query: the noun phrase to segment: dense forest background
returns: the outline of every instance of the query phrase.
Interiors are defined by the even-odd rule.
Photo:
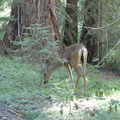
[[[46,119],[50,120],[55,119],[68,119],[93,120],[108,119],[106,120],[120,119],[120,73],[119,75],[120,67],[120,38],[119,40],[120,32],[120,19],[119,15],[120,11],[120,0],[2,0],[0,1],[0,119],[4,117],[8,118],[14,117],[14,119],[27,119],[29,120]],[[45,85],[43,85],[43,72],[46,65],[46,61],[49,60],[52,62],[56,60],[61,60],[59,57],[64,48],[69,46],[75,43],[84,44],[88,50],[87,69],[87,96],[84,96],[83,87],[83,79],[80,80],[78,87],[77,93],[75,96],[72,83],[70,79],[66,79],[68,75],[67,70],[63,67],[54,73],[49,82]],[[76,82],[77,75],[73,72],[74,82]],[[1,112],[3,108],[5,112]]]
[[[74,43],[83,43],[87,47],[88,51],[88,63],[92,63],[96,64],[100,62],[105,55],[104,63],[109,66],[119,69],[119,38],[119,1],[114,2],[114,1],[101,0],[97,1],[91,0],[80,0],[82,1],[75,0],[74,2],[71,0],[57,0],[59,1],[52,0],[48,2],[43,0],[41,1],[18,1],[14,0],[13,2],[9,1],[5,3],[4,0],[0,2],[2,6],[1,11],[5,9],[7,3],[11,8],[11,12],[9,17],[3,16],[1,18],[1,39],[6,47],[15,49],[18,47],[14,44],[20,44],[17,46],[22,46],[23,49],[27,49],[28,47],[33,46],[31,42],[38,40],[40,44],[36,46],[41,46],[45,43],[49,43],[45,41],[47,40],[53,42],[57,41],[62,50],[66,46],[68,46]],[[43,30],[43,29],[47,29],[42,34],[37,32]],[[49,37],[45,38],[47,30],[48,30]],[[54,51],[57,50],[56,45],[53,45]],[[116,47],[113,49],[114,45]],[[110,55],[108,53],[111,51]],[[57,43],[50,43],[53,44]],[[38,48],[41,49],[43,48]]]

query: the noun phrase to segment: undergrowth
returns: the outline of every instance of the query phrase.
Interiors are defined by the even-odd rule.
[[[5,103],[19,110],[24,118],[30,120],[40,120],[38,119],[45,120],[61,119],[82,120],[97,120],[95,119],[102,120],[116,120],[120,119],[120,92],[119,94],[120,86],[120,79],[115,79],[115,77],[114,76],[109,79],[106,78],[104,73],[92,71],[90,75],[88,76],[87,74],[91,72],[89,68],[86,75],[88,83],[87,88],[87,95],[85,98],[84,93],[84,82],[82,77],[80,80],[78,89],[76,95],[74,95],[74,91],[72,83],[72,81],[67,79],[68,73],[66,69],[64,68],[59,69],[59,70],[54,73],[49,81],[46,85],[42,84],[43,85],[39,88],[40,83],[41,79],[41,68],[40,64],[35,63],[37,64],[22,63],[21,60],[17,59],[17,57],[4,57],[0,56],[0,102]],[[49,100],[41,95],[42,94],[46,96],[50,96]],[[74,80],[76,80],[76,75],[74,72],[73,77],[74,75]]]

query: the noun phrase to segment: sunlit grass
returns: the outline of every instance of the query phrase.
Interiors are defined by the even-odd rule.
[[[105,75],[102,80],[101,74],[97,74],[97,78],[95,75],[87,76],[87,74],[86,73],[88,83],[87,90],[87,94],[90,96],[85,97],[84,94],[84,82],[82,77],[81,77],[76,95],[74,95],[74,91],[72,83],[72,81],[67,79],[68,73],[66,69],[62,68],[56,71],[51,77],[51,78],[47,84],[43,85],[42,85],[40,89],[39,86],[41,78],[41,74],[40,65],[36,63],[36,65],[29,64],[23,63],[18,62],[17,58],[12,57],[12,59],[0,56],[0,102],[6,103],[19,110],[23,113],[24,111],[24,116],[28,119],[34,119],[32,120],[39,119],[47,119],[49,120],[54,118],[55,119],[101,119],[114,119],[113,113],[117,116],[115,116],[118,120],[119,116],[118,116],[120,109],[118,105],[117,111],[110,114],[108,114],[109,110],[110,102],[112,100],[119,100],[120,102],[120,92],[119,94],[120,88],[119,89],[120,84],[118,80],[111,76],[111,80],[109,80],[105,79]],[[99,85],[101,86],[105,93],[104,96],[96,96],[96,90],[97,88],[92,84],[96,81],[96,77],[102,84]],[[97,108],[99,112],[99,114],[95,112],[93,117],[89,116],[91,115],[87,112],[87,109],[94,109]],[[51,96],[51,100],[47,100],[41,96],[36,94],[37,93],[41,93],[48,96]],[[77,80],[76,75],[74,71],[73,73],[74,78],[74,82]],[[75,102],[79,107],[77,110],[75,107]],[[62,109],[63,111],[63,115],[60,115],[60,110]],[[106,85],[110,87],[111,88],[106,88]],[[113,88],[116,87],[116,89]],[[14,86],[17,85],[19,86]]]

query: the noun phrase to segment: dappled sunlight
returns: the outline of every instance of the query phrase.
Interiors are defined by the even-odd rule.
[[[10,16],[11,9],[10,8],[9,4],[7,3],[8,2],[4,3],[3,7],[4,5],[3,10],[0,11],[0,17],[6,17]]]
[[[63,71],[60,69],[54,73],[48,83],[44,85],[44,83],[39,89],[40,80],[41,76],[39,74],[41,70],[39,65],[32,65],[23,63],[15,62],[15,59],[11,59],[3,57],[0,57],[0,64],[1,62],[0,71],[0,88],[2,88],[1,95],[1,102],[4,102],[10,105],[19,110],[21,110],[21,113],[27,118],[31,118],[36,119],[34,118],[47,119],[79,119],[83,120],[89,118],[93,119],[102,115],[104,119],[104,115],[113,118],[112,114],[108,112],[119,114],[120,110],[119,104],[118,104],[120,100],[119,87],[119,83],[114,81],[115,80],[108,81],[102,80],[100,74],[95,77],[95,75],[87,77],[88,81],[87,90],[87,96],[84,96],[84,85],[83,78],[81,77],[77,91],[77,94],[74,94],[74,90],[72,82],[70,79],[66,79],[68,72],[65,70]],[[99,93],[100,92],[98,88],[103,89],[103,94]],[[76,80],[76,75],[73,71],[73,75]],[[40,95],[43,93],[44,97]],[[112,107],[113,111],[109,111],[111,110]],[[104,74],[103,78],[106,75]],[[46,96],[50,96],[50,98],[48,97]],[[95,93],[98,92],[98,94]],[[107,84],[107,89],[106,87]],[[116,85],[116,90],[115,88]],[[5,97],[8,96],[7,98]]]
[[[7,9],[4,9],[4,11],[0,12],[0,17],[10,16],[10,12],[11,12],[9,8],[5,8]]]
[[[0,119],[9,120],[9,119],[22,120],[120,120],[120,53],[120,42],[119,38],[120,28],[119,16],[120,0],[114,0],[99,1],[95,0],[55,0],[0,0],[0,74]]]
[[[59,101],[57,100],[53,101],[48,104],[47,103],[47,101],[45,102],[46,104],[43,105],[46,106],[42,108],[43,112],[46,112],[49,117],[57,118],[57,116],[56,115],[60,114],[60,110],[62,110],[63,114],[61,117],[62,119],[62,117],[68,119],[70,116],[76,119],[83,119],[89,117],[94,117],[96,113],[97,114],[100,113],[101,109],[103,111],[109,111],[110,102],[113,97],[115,94],[113,96],[109,97],[104,97],[104,99],[102,99],[95,97],[82,98],[78,99],[74,98],[74,100],[72,101],[63,101],[59,100]],[[120,112],[120,108],[119,107],[117,111],[118,113]],[[85,115],[86,112],[86,117]],[[76,106],[77,104],[77,108]],[[62,105],[62,109],[61,107]],[[54,112],[55,114],[53,114]],[[59,117],[60,119],[60,116]]]

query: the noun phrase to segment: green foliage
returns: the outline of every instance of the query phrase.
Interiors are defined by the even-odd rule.
[[[22,115],[27,119],[36,120],[34,119],[48,120],[53,118],[56,119],[78,119],[76,118],[96,119],[98,118],[105,119],[109,118],[110,119],[114,118],[112,112],[110,115],[106,112],[110,109],[107,107],[106,111],[100,110],[99,114],[95,113],[95,117],[90,117],[90,115],[89,114],[85,114],[85,111],[80,108],[79,106],[82,102],[79,101],[85,101],[85,98],[81,99],[79,98],[84,94],[83,87],[78,87],[77,94],[78,95],[74,95],[74,89],[71,80],[66,79],[67,77],[67,73],[66,69],[60,69],[54,73],[50,80],[46,85],[42,85],[40,89],[39,88],[40,81],[41,75],[40,65],[36,63],[35,65],[28,64],[24,63],[20,63],[21,59],[16,57],[5,58],[0,56],[0,102],[6,103],[9,104],[19,110],[22,111]],[[98,102],[94,99],[95,90],[102,88],[106,92],[108,91],[112,95],[116,91],[105,89],[105,85],[109,83],[108,81],[103,80],[103,81],[98,78],[98,77],[101,73],[97,71],[93,77],[92,76],[88,77],[88,85],[89,89],[87,89],[87,93],[92,95],[89,99],[93,98],[93,101]],[[118,110],[113,114],[116,115],[115,118],[119,118],[117,114],[118,114],[119,110],[119,101],[116,100],[116,101],[108,103],[107,102],[106,100],[103,104],[101,99],[101,103],[106,109],[106,106],[110,106],[114,107],[114,110]],[[41,96],[40,96],[35,93],[41,93],[45,95],[51,96],[51,100],[46,100]],[[116,81],[114,79],[110,85],[114,85],[119,86],[119,84],[114,82]],[[80,85],[83,84],[82,78],[81,77],[80,84]],[[76,81],[76,77],[74,72],[74,78]],[[107,103],[104,106],[105,102]],[[118,98],[120,97],[119,95]]]
[[[40,111],[32,111],[28,112],[28,114],[26,115],[26,119],[30,120],[34,120],[40,115]]]
[[[22,41],[13,41],[13,44],[16,45],[21,46],[21,49],[18,50],[18,49],[13,52],[29,52],[29,57],[27,57],[34,60],[34,58],[40,61],[44,61],[50,57],[52,57],[50,56],[54,57],[53,52],[54,54],[54,51],[59,49],[59,45],[57,40],[52,42],[51,41],[51,35],[52,35],[54,34],[50,34],[48,28],[51,26],[43,27],[43,24],[39,24],[37,23],[29,25],[33,27],[29,27],[25,29],[30,30],[34,32],[34,34],[26,33],[22,34],[24,35],[24,40]]]
[[[104,120],[108,120],[109,119],[109,120],[117,120],[120,119],[119,115],[118,106],[120,106],[120,101],[117,100],[113,100],[112,98],[107,109],[106,109],[106,111],[105,111],[104,110],[100,112],[100,114],[96,115],[96,118],[98,118],[98,119],[103,119],[104,118]],[[120,107],[119,108],[120,108]]]
[[[103,82],[106,80],[102,78],[103,79],[98,78],[98,74],[99,75],[104,73],[99,72],[101,71],[97,69],[102,66],[93,65],[95,66],[91,65],[87,65],[89,66],[87,67],[89,72],[89,70],[93,72],[91,73],[95,76],[93,77],[95,78],[91,77],[89,79],[90,82],[86,85],[88,86],[94,90],[94,94],[99,97],[104,97],[105,95],[109,95],[110,91],[115,90],[116,90],[118,89],[119,88],[114,85],[115,86],[112,85],[111,87],[111,84],[107,82]]]
[[[120,49],[118,47],[117,49],[112,51],[112,52],[108,57],[107,61],[107,65],[108,65],[113,68],[120,70],[120,65],[119,67],[120,63]]]
[[[102,55],[104,55],[105,56],[116,44],[119,40],[120,25],[119,25],[120,23],[118,15],[119,13],[120,8],[119,7],[119,0],[114,0],[116,1],[110,0],[103,0],[103,1],[101,0],[102,8],[103,10],[104,8],[104,12],[102,12],[102,25],[103,27],[106,26],[105,29],[102,29],[102,38],[101,42],[103,46],[102,49]],[[120,70],[120,66],[118,65],[120,65],[119,60],[120,62],[119,58],[120,54],[119,54],[120,52],[117,51],[119,51],[119,47],[118,47],[114,50],[113,50],[109,57],[106,58],[106,64],[109,66],[117,69]]]
[[[13,20],[13,19],[12,15],[10,18],[10,10],[11,0],[1,0],[0,3],[0,37],[1,41],[3,37],[4,36],[5,30],[9,20]]]
[[[109,110],[110,114],[111,113],[115,111],[116,113],[118,109],[118,105],[120,108],[120,101],[111,99]],[[112,109],[114,106],[114,110]]]
[[[58,45],[58,41],[51,44],[49,31],[45,29],[48,27],[42,27],[42,24],[32,24],[36,27],[28,27],[27,30],[35,30],[37,34],[30,34],[24,33],[25,38],[24,41],[18,42],[14,42],[15,45],[21,45],[22,49],[15,52],[21,52],[21,51],[25,52],[28,47],[32,52],[28,53],[27,56],[28,58],[33,61],[31,65],[25,58],[26,56],[22,57],[15,57],[11,56],[7,58],[0,56],[0,102],[6,103],[17,109],[21,111],[21,113],[26,119],[33,120],[40,120],[63,119],[83,119],[92,120],[96,119],[100,120],[105,119],[107,120],[120,119],[119,114],[120,108],[120,104],[119,100],[112,100],[109,104],[108,96],[109,97],[113,98],[115,95],[116,99],[120,98],[119,92],[120,88],[120,82],[113,77],[108,80],[99,70],[95,70],[99,67],[97,66],[93,66],[89,65],[87,72],[92,71],[89,76],[87,76],[88,81],[87,90],[87,94],[91,94],[91,97],[83,97],[84,92],[83,91],[83,85],[84,87],[82,76],[80,80],[79,85],[77,92],[77,95],[74,95],[74,88],[72,84],[71,80],[66,79],[67,77],[67,73],[66,69],[61,68],[53,74],[50,81],[46,85],[42,85],[39,89],[40,80],[42,71],[39,63],[39,54],[42,53],[49,54],[50,57],[55,49],[59,49]],[[85,106],[79,106],[84,102],[89,103],[90,105],[89,99],[93,100],[99,108],[99,113],[94,113],[94,116],[91,117],[90,115],[86,113],[85,109],[81,108]],[[109,39],[112,44],[110,44],[110,48],[112,47],[117,39],[118,34],[120,29],[116,29],[114,25],[108,32],[110,36],[109,35]],[[113,18],[108,17],[103,14],[104,18],[103,23],[111,23],[114,17],[113,12],[108,10]],[[47,100],[41,96],[35,93],[41,93],[52,97],[50,100]],[[114,1],[110,2],[105,0],[105,1],[110,9],[113,8],[112,4],[116,5]],[[105,97],[104,100],[96,100],[96,96],[99,97]],[[40,42],[44,42],[45,46],[41,46]],[[74,73],[74,80],[78,79]],[[112,35],[117,31],[117,36]],[[63,21],[63,17],[59,17],[62,21]],[[115,57],[118,62],[119,58]],[[9,21],[6,17],[5,21]],[[46,60],[47,58],[45,55],[44,57]],[[86,109],[88,108],[85,103]],[[117,16],[120,13],[116,13]],[[79,27],[81,28],[81,23]],[[112,40],[115,38],[114,42]],[[111,60],[114,62],[114,59]],[[105,41],[105,39],[101,42]],[[38,60],[37,62],[34,60]],[[96,59],[93,60],[96,61]]]

